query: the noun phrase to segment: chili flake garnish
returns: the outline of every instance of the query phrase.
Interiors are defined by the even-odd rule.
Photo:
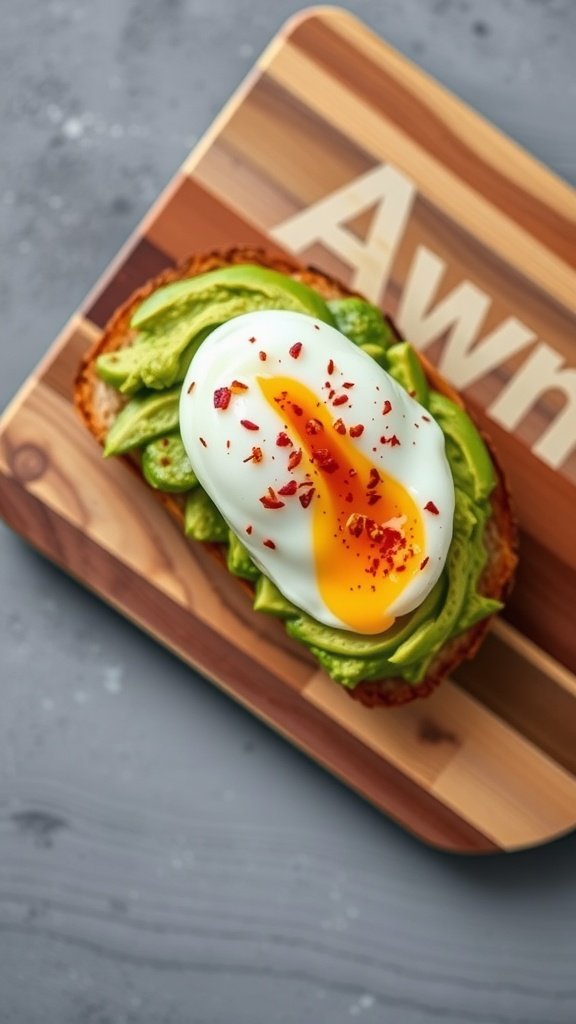
[[[431,418],[430,417],[426,415],[422,415],[421,419],[424,421],[429,422],[431,422]]]
[[[381,500],[382,495],[373,492],[368,495],[368,504],[371,505],[375,504],[380,500]]]
[[[380,437],[380,444],[390,444],[391,447],[395,447],[400,445],[401,443],[397,436],[394,434],[389,437],[383,436]]]
[[[307,508],[309,506],[313,496],[315,492],[315,488],[313,486],[311,489],[299,495],[299,501],[303,508]]]
[[[258,355],[260,360],[262,361],[266,361],[267,357],[267,356],[266,352],[262,351],[259,351]]]
[[[231,445],[231,443],[230,439],[227,439],[226,444],[226,448],[229,449],[230,449]]]
[[[317,418],[312,418],[307,421],[305,428],[307,434],[312,435],[316,435],[324,430],[323,424]]]
[[[289,350],[289,354],[293,359],[297,359],[301,353],[302,347],[302,342],[295,342]]]
[[[230,386],[230,390],[233,394],[237,394],[242,393],[248,390],[248,386],[244,383],[237,380],[233,380]]]
[[[250,455],[242,461],[245,463],[252,461],[258,463],[262,461],[263,457],[262,449],[259,447],[253,447]]]
[[[273,540],[269,539],[265,539],[263,542],[263,545],[273,550],[277,547]]]
[[[213,400],[214,408],[225,410],[229,404],[231,396],[231,392],[228,386],[214,390]]]
[[[333,423],[333,428],[338,434],[342,435],[346,435],[346,428],[343,420],[340,418]]]
[[[314,450],[314,461],[318,468],[328,473],[333,473],[339,469],[339,465],[327,449],[322,448]]]
[[[335,406],[339,406],[348,403],[348,395],[340,395],[335,397],[332,404]]]
[[[259,426],[251,421],[243,418],[240,422],[243,427],[248,430],[255,431],[259,431]]]
[[[288,470],[290,471],[296,468],[300,464],[302,457],[302,450],[298,449],[290,453],[288,463]]]
[[[294,412],[296,416],[301,416],[303,412],[303,409],[298,405],[294,403],[291,403]]]
[[[189,386],[186,393],[191,394],[195,386],[195,381],[192,381]]]
[[[248,535],[252,534],[253,530],[253,529],[252,525],[247,525],[245,529],[245,531]]]
[[[287,433],[283,432],[279,432],[276,441],[276,446],[281,447],[293,446],[293,443]]]
[[[329,359],[327,366],[327,373],[330,375],[334,372],[335,366],[333,359]]]
[[[353,513],[349,517],[346,523],[346,527],[351,535],[357,538],[363,533],[366,521],[366,516],[357,513]]]
[[[350,427],[349,432],[350,436],[354,438],[361,436],[365,429],[362,424],[358,424]]]
[[[439,511],[437,507],[432,500],[429,500],[423,508],[431,513],[431,514],[438,515]]]
[[[429,556],[427,556],[421,563],[419,568],[421,569],[419,570],[423,570],[428,563],[429,561]]]
[[[352,382],[344,382],[342,385],[342,387],[346,389],[350,389],[354,387],[356,385]]]
[[[253,336],[248,339],[250,343],[255,343],[256,341],[256,337]]]
[[[377,469],[372,468],[370,469],[369,480],[367,486],[368,489],[373,489],[381,482],[381,478],[379,473]]]
[[[205,448],[207,447],[207,443],[203,437],[199,437],[199,439],[201,443]]]
[[[285,503],[279,500],[273,488],[269,486],[267,495],[262,496],[259,500],[266,509],[278,509],[284,507]]]
[[[382,415],[386,415],[390,413],[392,409],[392,404],[387,398],[384,402],[382,410]]]
[[[297,482],[294,478],[286,484],[281,487],[278,492],[280,495],[287,496],[291,496],[295,494],[297,490],[298,486]]]

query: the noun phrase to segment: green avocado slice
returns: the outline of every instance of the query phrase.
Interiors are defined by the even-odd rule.
[[[229,532],[228,526],[218,509],[206,493],[200,487],[191,492],[187,499],[185,509],[185,523],[184,527],[186,536],[198,541],[216,543],[224,543],[228,540]]]
[[[175,433],[160,437],[153,441],[149,442],[143,450],[141,465],[143,475],[147,481],[153,488],[171,493],[180,492],[185,492],[194,488],[198,482],[179,434]]]
[[[443,599],[446,582],[442,575],[424,601],[412,612],[400,618],[384,633],[373,635],[360,635],[321,624],[309,616],[303,614],[287,623],[286,629],[290,636],[318,649],[337,655],[361,658],[369,658],[378,655],[390,655],[421,624],[432,617],[438,611]]]
[[[466,412],[449,399],[433,390],[430,395],[429,409],[444,433],[447,453],[455,481],[461,487],[470,493],[478,503],[487,499],[494,487],[496,481],[494,468],[488,451],[476,427]]]
[[[229,541],[227,559],[227,569],[234,575],[247,580],[254,582],[260,577],[260,571],[251,558],[246,548],[231,529],[229,532]]]
[[[428,409],[430,392],[422,365],[415,351],[408,342],[400,342],[391,346],[387,351],[387,369],[390,374],[404,389],[422,405]]]
[[[176,430],[179,424],[179,406],[180,388],[158,392],[146,393],[133,397],[119,413],[107,435],[104,451],[104,456],[118,455],[142,446],[160,436]]]

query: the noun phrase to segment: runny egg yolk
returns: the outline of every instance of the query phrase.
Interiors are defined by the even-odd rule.
[[[336,419],[311,390],[298,380],[283,376],[257,377],[263,395],[277,413],[293,444],[287,451],[289,470],[301,477],[297,493],[302,505],[308,508],[312,518],[311,529],[317,584],[325,604],[351,631],[377,633],[386,630],[395,620],[389,609],[420,569],[425,545],[422,516],[410,493],[396,480],[364,455],[353,442],[341,418]]]

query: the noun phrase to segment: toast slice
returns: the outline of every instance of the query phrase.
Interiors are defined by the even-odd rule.
[[[257,264],[277,271],[313,287],[326,300],[354,295],[342,284],[322,272],[272,255],[263,250],[245,246],[193,256],[175,268],[162,272],[139,289],[114,313],[101,338],[84,356],[76,377],[74,397],[76,407],[85,424],[100,444],[104,445],[109,428],[126,400],[96,375],[96,361],[99,355],[129,346],[135,337],[129,323],[137,308],[148,295],[164,285],[233,264]],[[448,642],[435,657],[424,680],[416,685],[399,678],[360,682],[349,694],[368,707],[397,706],[430,694],[447,674],[464,660],[474,656],[489,626],[490,616]],[[488,438],[483,435],[496,469],[497,482],[491,496],[491,515],[486,526],[485,536],[488,558],[480,580],[479,590],[485,596],[504,601],[511,587],[516,563],[517,530],[503,473]],[[419,356],[430,386],[463,407],[463,400],[427,360]],[[183,527],[184,517],[184,499],[178,495],[154,491],[172,517]],[[139,474],[137,456],[119,456]],[[223,550],[218,545],[209,545],[218,559],[224,561]],[[239,583],[252,593],[251,585],[235,577],[231,585]],[[394,329],[399,341],[401,335]]]

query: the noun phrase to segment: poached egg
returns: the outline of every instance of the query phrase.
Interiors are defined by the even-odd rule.
[[[183,442],[199,481],[258,566],[290,601],[324,625],[364,634],[377,634],[422,603],[442,573],[451,541],[455,490],[445,453],[443,432],[429,413],[368,355],[330,325],[296,312],[273,310],[243,314],[222,324],[206,338],[191,361],[180,395],[180,428]]]

